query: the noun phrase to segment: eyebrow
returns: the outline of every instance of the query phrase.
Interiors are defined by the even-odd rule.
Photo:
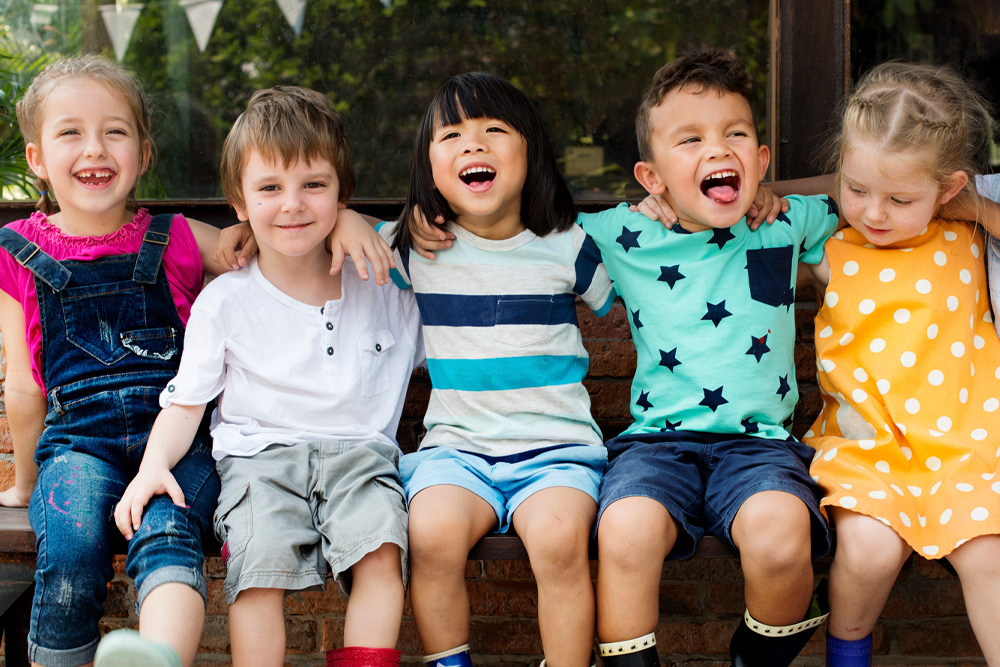
[[[703,128],[703,124],[695,123],[690,123],[673,129],[670,134],[686,133],[699,131]],[[724,126],[727,128],[731,128],[735,126],[741,125],[752,128],[753,126],[752,122],[747,119],[740,117],[736,117],[726,121]]]

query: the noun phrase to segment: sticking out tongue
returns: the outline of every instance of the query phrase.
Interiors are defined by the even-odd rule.
[[[703,193],[717,203],[731,203],[737,198],[740,184],[739,177],[735,171],[721,171],[708,176],[701,184],[701,189]]]
[[[706,191],[707,196],[719,203],[729,203],[736,199],[737,191],[734,187],[727,185],[718,185],[708,188]]]

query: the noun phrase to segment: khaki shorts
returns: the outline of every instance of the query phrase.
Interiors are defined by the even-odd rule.
[[[332,574],[348,594],[351,588],[350,568],[368,554],[385,544],[396,544],[400,550],[403,582],[407,580],[407,516],[398,471],[399,448],[379,442],[355,443],[320,441],[289,445],[273,445],[250,457],[227,456],[217,464],[222,486],[219,505],[214,517],[216,537],[223,543],[222,557],[227,570],[225,589],[227,602],[231,604],[240,592],[249,588],[300,590],[323,586],[327,575]]]

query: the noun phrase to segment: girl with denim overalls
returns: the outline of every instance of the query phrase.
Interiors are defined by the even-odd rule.
[[[142,634],[114,632],[98,651],[99,625],[116,547],[115,505],[139,466],[163,386],[177,371],[186,319],[203,281],[203,267],[214,274],[230,268],[212,260],[219,231],[182,216],[155,216],[133,208],[136,181],[148,165],[151,148],[147,109],[136,83],[114,64],[93,56],[54,63],[35,79],[16,108],[30,167],[39,180],[40,210],[0,231],[0,320],[8,361],[5,392],[15,453],[16,483],[0,497],[4,505],[29,504],[30,521],[37,538],[38,557],[29,638],[29,657],[34,664],[69,667],[91,663],[114,665],[136,643],[156,646],[163,665],[192,664],[204,621],[206,587],[203,575],[203,535],[210,534],[219,487],[207,433],[172,470],[180,489],[164,489],[150,504],[140,530],[128,544],[126,571],[135,581]],[[55,193],[59,211],[52,214],[47,191]]]

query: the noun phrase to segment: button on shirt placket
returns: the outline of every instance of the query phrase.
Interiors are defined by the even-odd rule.
[[[324,323],[324,327],[327,333],[323,338],[327,345],[325,349],[325,353],[326,357],[331,358],[334,356],[335,350],[333,343],[334,334],[333,333],[335,326],[333,322],[328,319],[326,319]],[[326,308],[321,308],[320,311],[321,315],[325,314]]]

